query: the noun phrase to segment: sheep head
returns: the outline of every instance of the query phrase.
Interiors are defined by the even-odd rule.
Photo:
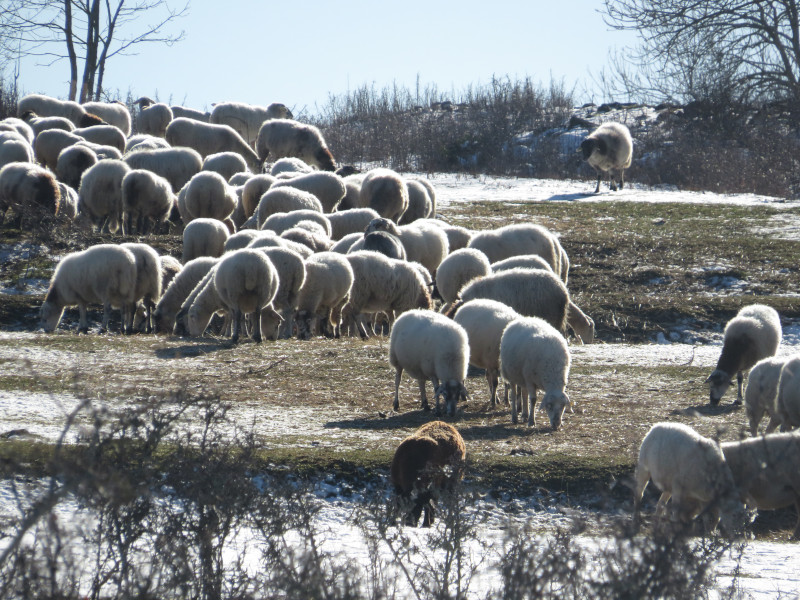
[[[607,143],[601,138],[595,138],[590,136],[583,140],[580,146],[584,160],[588,160],[595,151],[599,152],[601,154],[605,154],[607,151]]]
[[[721,369],[717,369],[704,381],[710,385],[710,405],[718,405],[722,397],[729,387],[733,382],[730,375]]]
[[[435,391],[435,396],[437,409],[437,413],[440,413],[439,404],[439,398],[442,396],[446,411],[449,416],[454,416],[456,411],[456,405],[459,399],[463,399],[466,403],[468,399],[468,393],[463,383],[459,381],[452,380],[441,383]]]
[[[567,406],[571,406],[571,402],[568,396],[565,392],[546,392],[542,400],[541,408],[546,411],[552,427],[554,431],[558,430],[562,423],[564,412]]]

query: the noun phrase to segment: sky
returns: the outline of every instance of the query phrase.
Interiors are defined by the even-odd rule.
[[[209,110],[216,101],[237,101],[261,105],[282,101],[296,114],[316,114],[332,95],[341,95],[365,85],[381,89],[395,84],[413,90],[419,80],[422,88],[434,84],[446,97],[489,82],[493,77],[528,78],[547,87],[552,79],[575,91],[578,102],[611,100],[599,97],[592,79],[607,65],[610,53],[636,43],[635,33],[612,31],[601,18],[602,0],[567,0],[543,2],[532,0],[463,0],[459,3],[409,0],[394,5],[360,0],[285,2],[246,0],[209,1],[192,0],[188,15],[173,23],[172,32],[185,31],[185,40],[173,45],[139,44],[137,56],[116,56],[107,63],[104,88],[114,97],[146,95],[167,103]],[[68,64],[64,61],[44,67],[33,57],[21,61],[19,83],[23,93],[43,93],[65,99],[68,92]],[[128,30],[141,27],[138,23],[131,23]]]

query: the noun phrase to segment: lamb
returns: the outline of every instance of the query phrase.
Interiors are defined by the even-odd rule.
[[[657,505],[657,513],[663,513],[671,497],[671,519],[687,523],[706,510],[710,511],[712,527],[718,522],[720,510],[726,517],[722,525],[730,523],[729,518],[742,515],[742,506],[732,473],[718,444],[714,441],[700,435],[690,427],[679,423],[664,423],[656,423],[649,431],[641,443],[635,477],[634,502],[634,521],[638,522],[643,493],[650,479],[662,492]]]
[[[64,117],[68,119],[76,126],[82,126],[87,112],[81,105],[73,101],[65,101],[39,94],[28,94],[19,100],[17,106],[17,116],[21,117],[29,112],[33,112],[44,117],[53,116]]]
[[[194,288],[184,302],[176,316],[174,331],[174,335],[198,337],[203,335],[215,313],[225,312],[226,324],[230,324],[230,316],[224,309],[223,303],[214,284],[214,277],[217,267],[216,263]]]
[[[131,330],[135,300],[137,273],[136,258],[132,252],[119,246],[107,244],[99,244],[82,251],[69,254],[60,261],[53,274],[48,291],[41,309],[40,327],[48,332],[54,331],[58,326],[66,306],[78,306],[80,314],[78,332],[88,333],[87,305],[91,303],[101,303],[104,307],[102,330],[107,332],[111,307],[120,307],[122,316],[122,331],[126,333]]]
[[[40,133],[35,138],[33,147],[37,162],[48,168],[52,171],[56,170],[58,157],[61,151],[70,146],[84,140],[84,138],[69,132],[58,129],[50,129]]]
[[[602,124],[583,140],[580,147],[583,157],[595,170],[597,174],[597,184],[594,194],[599,193],[601,180],[604,172],[609,174],[611,191],[618,191],[614,178],[615,171],[619,176],[619,189],[623,190],[624,180],[624,169],[630,167],[632,160],[633,141],[629,130],[624,124],[608,122]]]
[[[780,318],[775,310],[765,305],[755,304],[742,308],[735,317],[728,322],[724,330],[723,348],[716,367],[706,381],[710,386],[710,405],[718,405],[723,395],[731,384],[733,374],[737,373],[738,391],[737,398],[734,404],[742,404],[742,394],[743,372],[750,369],[755,363],[764,358],[775,355],[782,337]]]
[[[142,301],[145,317],[145,333],[152,333],[154,320],[153,315],[155,307],[161,295],[161,264],[157,252],[147,244],[139,243],[124,243],[119,245],[129,251],[135,256],[137,269],[136,284],[134,298],[134,302]]]
[[[184,265],[195,258],[202,256],[221,257],[224,252],[224,245],[229,236],[228,228],[220,220],[209,218],[198,218],[186,225],[183,234],[183,252],[182,261]]]
[[[434,421],[425,424],[401,442],[394,454],[390,470],[392,483],[401,503],[413,505],[405,519],[407,525],[416,526],[424,510],[423,527],[430,527],[435,519],[435,509],[434,502],[443,491],[451,491],[456,483],[462,478],[466,455],[465,445],[462,436],[453,426],[441,421]]]
[[[397,222],[402,225],[408,224],[419,219],[427,218],[432,214],[433,206],[426,187],[418,180],[406,179],[405,184],[407,189],[408,199],[408,206]]]
[[[275,268],[278,278],[278,287],[272,301],[272,308],[282,317],[277,321],[270,320],[267,327],[262,324],[262,330],[266,332],[269,339],[278,339],[283,336],[279,330],[280,324],[284,325],[283,329],[287,337],[291,336],[293,316],[298,307],[299,295],[306,279],[306,269],[303,257],[289,248],[281,247],[262,247],[258,249],[265,254]]]
[[[131,169],[123,178],[121,183],[122,203],[122,231],[123,235],[134,233],[147,234],[152,223],[163,224],[168,220],[176,200],[170,184],[166,179],[147,170],[141,169]]]
[[[184,201],[184,208],[190,220],[198,218],[212,218],[223,222],[230,218],[239,202],[235,191],[222,176],[215,172],[209,171],[201,171],[193,176],[186,186]]]
[[[778,387],[777,402],[777,409],[779,418],[781,422],[781,432],[789,431],[793,428],[800,426],[800,357],[794,356],[785,362],[781,370]]]
[[[251,147],[256,141],[260,128],[265,121],[272,119],[293,119],[293,114],[283,103],[273,103],[266,107],[236,102],[222,102],[214,105],[209,118],[210,123],[231,126]]]
[[[176,317],[183,303],[199,283],[219,260],[217,258],[209,257],[199,257],[186,263],[165,290],[154,311],[155,333],[171,333],[175,327]]]
[[[335,171],[336,165],[334,158],[327,146],[321,133],[316,127],[288,119],[270,119],[262,124],[256,139],[256,151],[259,157],[263,162],[269,155],[274,158],[291,157],[297,157],[309,164],[326,171]]]
[[[512,423],[517,423],[517,386],[529,399],[530,411],[523,399],[522,410],[523,418],[528,418],[528,426],[535,426],[535,408],[538,390],[544,390],[541,406],[546,411],[553,431],[558,430],[562,423],[564,410],[568,405],[572,411],[572,404],[565,390],[568,380],[570,365],[570,354],[565,340],[559,331],[542,319],[535,317],[522,317],[510,323],[503,331],[500,342],[500,371],[503,378],[511,387],[510,392]]]
[[[408,225],[398,226],[387,218],[380,218],[372,221],[365,230],[365,234],[375,231],[385,231],[394,235],[400,240],[404,247],[409,261],[418,262],[425,266],[434,278],[440,264],[449,253],[449,246],[446,234],[438,227],[422,224],[413,223]]]
[[[340,334],[342,310],[349,300],[354,278],[353,270],[348,260],[339,254],[331,252],[321,252],[311,256],[305,261],[306,279],[299,293],[295,318],[298,339],[308,339],[320,333],[321,325],[332,326],[331,336],[338,338]]]
[[[59,153],[56,164],[55,172],[59,180],[76,189],[79,187],[83,173],[98,162],[98,158],[96,153],[92,149],[85,146],[76,144],[66,147]]]
[[[117,127],[126,137],[131,135],[131,115],[126,105],[119,101],[115,101],[110,103],[102,102],[86,102],[82,104],[85,111],[96,115],[108,124]]]
[[[136,102],[139,106],[140,110],[136,123],[137,132],[162,138],[166,138],[166,129],[173,119],[173,115],[170,107],[163,103],[157,103],[147,97],[141,97]]]
[[[450,253],[440,264],[436,273],[436,285],[438,292],[446,306],[456,301],[458,293],[465,284],[476,278],[487,276],[492,272],[492,268],[485,254],[475,249],[463,248]]]
[[[277,212],[266,218],[261,225],[260,229],[273,231],[278,234],[280,234],[294,227],[299,223],[303,221],[311,221],[319,224],[327,234],[330,230],[330,224],[326,215],[318,211],[311,209],[296,209],[289,212]]]
[[[768,435],[735,442],[728,442],[721,444],[721,450],[732,473],[734,482],[748,508],[754,508],[758,510],[773,510],[794,504],[798,517],[792,537],[800,540],[800,436],[795,432]]]
[[[244,213],[248,218],[255,214],[256,209],[261,198],[270,188],[276,180],[272,175],[264,174],[258,174],[248,179],[244,184],[241,200]]]
[[[241,155],[235,152],[228,151],[211,154],[205,157],[202,167],[202,171],[213,171],[219,173],[229,184],[231,179],[235,174],[247,171],[247,163]]]
[[[369,208],[353,208],[355,209],[338,210],[327,215],[329,221],[331,226],[331,239],[335,241],[341,240],[347,234],[359,232],[363,232],[372,220],[380,217],[377,212]]]
[[[78,192],[79,196],[79,212],[84,218],[88,218],[93,225],[98,225],[101,231],[106,230],[114,233],[119,229],[122,213],[122,183],[123,179],[130,169],[125,162],[113,159],[106,159],[98,162],[84,172]]]
[[[205,123],[191,119],[183,118],[178,118],[171,121],[166,130],[165,138],[173,146],[183,146],[195,149],[201,156],[206,157],[216,153],[229,151],[239,153],[253,172],[261,172],[262,162],[256,154],[233,128],[226,125],[218,125],[211,123]]]
[[[568,258],[556,236],[544,227],[532,224],[516,224],[502,227],[495,230],[478,232],[473,235],[467,247],[478,249],[485,253],[489,259],[490,263],[495,263],[510,257],[529,254],[538,255],[545,259],[552,269],[566,284],[568,279],[569,263]]]
[[[390,259],[378,253],[369,251],[362,251],[345,255],[353,270],[354,278],[350,301],[345,308],[348,319],[353,318],[357,329],[362,338],[370,337],[365,322],[365,313],[386,312],[392,321],[395,315],[416,308],[432,309],[432,301],[427,286],[416,268],[406,262]]]
[[[322,207],[322,213],[333,213],[345,195],[346,189],[344,182],[341,177],[333,173],[323,171],[299,175],[287,180],[278,181],[269,189],[275,189],[287,186],[308,192],[316,196]]]
[[[435,218],[427,218],[417,220],[417,224],[427,224],[437,226],[444,230],[448,238],[450,253],[463,248],[466,248],[471,240],[473,235],[471,231],[464,227],[450,224]]]
[[[149,150],[138,150],[126,155],[123,160],[133,169],[146,169],[165,178],[170,182],[173,192],[177,193],[193,176],[202,170],[202,157],[194,150],[190,148],[164,148]]]
[[[454,321],[463,327],[468,335],[470,351],[469,363],[474,366],[485,370],[492,406],[497,404],[497,389],[499,381],[500,365],[500,344],[503,331],[509,323],[521,316],[506,305],[496,301],[487,299],[475,299],[461,305],[454,317]]]
[[[35,164],[29,163],[12,163],[0,168],[0,217],[3,217],[9,208],[13,208],[19,219],[20,228],[24,219],[32,219],[37,220],[43,217],[51,217],[56,216],[60,213],[61,200],[60,191],[55,177],[47,170]]]
[[[276,189],[276,184],[273,184],[267,192],[263,194],[255,211],[258,220],[259,228],[263,228],[267,218],[276,213],[286,213],[300,210],[322,212],[322,206],[318,199],[311,193],[290,187]]]
[[[110,146],[116,149],[121,153],[125,151],[126,141],[126,136],[116,127],[112,125],[94,125],[89,127],[73,129],[72,133],[81,137],[90,142],[105,146]]]
[[[408,190],[402,177],[394,171],[384,168],[377,168],[368,172],[362,182],[360,190],[359,206],[372,208],[386,219],[397,222],[406,210],[408,206]]]
[[[315,172],[314,168],[301,159],[296,157],[285,157],[279,159],[273,163],[270,169],[270,175],[276,178],[282,175],[287,174],[292,176]]]
[[[389,346],[389,364],[396,369],[393,410],[399,410],[399,389],[402,373],[405,370],[418,381],[422,410],[429,410],[425,387],[426,380],[432,381],[436,402],[436,415],[440,414],[439,398],[443,396],[448,416],[454,416],[458,399],[467,400],[467,391],[464,385],[466,377],[470,351],[467,332],[457,323],[432,310],[408,310],[397,318],[391,331]]]
[[[136,134],[127,138],[124,150],[125,154],[140,150],[147,150],[166,149],[171,148],[170,144],[163,138],[146,134]]]

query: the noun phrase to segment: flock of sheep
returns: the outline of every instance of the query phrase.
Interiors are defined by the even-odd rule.
[[[389,363],[396,369],[394,409],[399,410],[399,385],[404,371],[418,381],[422,409],[429,409],[425,384],[432,381],[437,414],[455,415],[458,401],[467,397],[465,384],[468,364],[485,369],[491,403],[496,404],[501,378],[513,424],[521,417],[533,427],[538,393],[552,428],[558,430],[571,403],[566,390],[570,368],[569,335],[586,344],[594,340],[594,322],[573,302],[568,291],[569,259],[556,234],[539,225],[521,224],[474,232],[436,218],[436,191],[430,181],[379,168],[363,173],[337,165],[318,128],[294,121],[288,108],[278,103],[265,107],[226,102],[205,113],[141,98],[134,134],[128,109],[120,103],[74,103],[32,94],[19,100],[19,117],[0,120],[0,216],[12,209],[22,226],[32,220],[76,221],[112,233],[145,235],[182,227],[182,260],[160,255],[146,243],[101,244],[64,256],[55,269],[40,314],[44,331],[56,330],[66,307],[79,307],[79,332],[88,332],[87,306],[104,306],[102,329],[108,330],[111,308],[121,309],[122,331],[202,336],[219,314],[219,331],[237,341],[245,334],[258,343],[265,338],[359,335],[366,338],[389,329]],[[736,373],[754,437],[764,413],[771,417],[766,436],[720,446],[684,426],[657,423],[643,441],[636,473],[635,505],[637,515],[644,488],[651,479],[662,491],[659,510],[671,499],[672,518],[688,520],[702,513],[733,515],[745,502],[762,509],[800,503],[797,434],[772,432],[780,425],[783,432],[800,425],[800,357],[785,361],[774,358],[781,338],[779,316],[766,306],[747,307],[727,326],[720,364],[709,378],[711,402],[717,404]],[[398,494],[412,503],[408,521],[432,523],[435,494],[458,478],[466,449],[457,429],[438,420],[423,427],[398,447],[390,473]],[[604,173],[615,190],[632,158],[632,139],[626,127],[613,123],[599,126],[580,145],[585,159],[598,172],[597,192]],[[752,368],[747,388],[742,394],[743,373]]]

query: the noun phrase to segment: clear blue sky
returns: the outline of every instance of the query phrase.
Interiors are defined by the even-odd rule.
[[[136,96],[147,95],[169,103],[210,110],[213,102],[231,100],[263,105],[282,101],[296,112],[316,112],[316,107],[325,104],[330,94],[341,94],[365,84],[381,88],[395,83],[413,90],[418,76],[422,86],[433,84],[446,93],[489,82],[492,76],[528,77],[547,85],[552,78],[576,90],[577,101],[607,101],[592,91],[591,77],[607,64],[610,50],[636,43],[633,33],[612,31],[602,21],[602,0],[518,1],[509,0],[445,2],[409,0],[392,5],[364,0],[281,2],[250,0],[206,1],[192,0],[189,15],[177,21],[173,28],[186,30],[185,40],[175,45],[147,44],[138,46],[139,55],[114,57],[107,65],[105,90],[125,96],[129,90]],[[65,60],[48,67],[38,66],[31,57],[21,64],[20,84],[24,93],[40,92],[64,98],[67,94],[68,67]]]

